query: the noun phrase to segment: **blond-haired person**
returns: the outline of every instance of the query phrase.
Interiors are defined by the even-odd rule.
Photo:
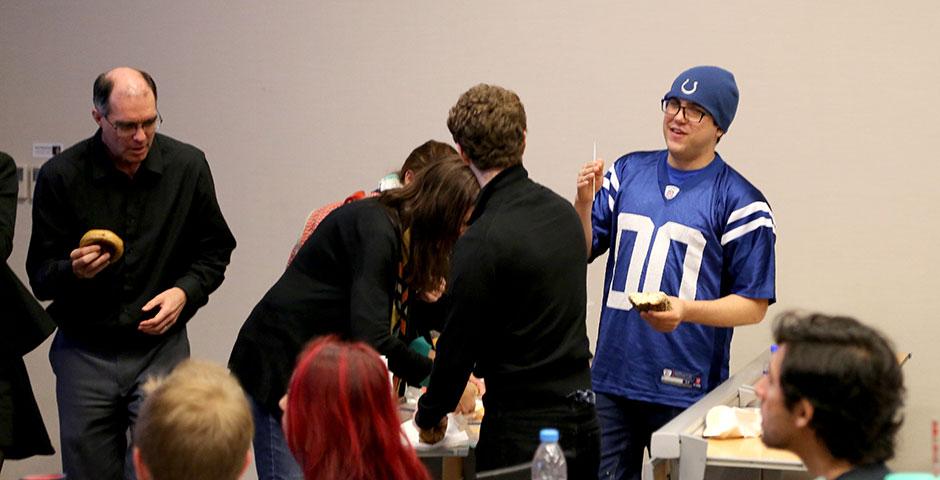
[[[179,365],[165,380],[155,382],[141,409],[134,433],[133,463],[138,480],[163,480],[189,478],[229,480],[241,477],[251,460],[250,447],[254,429],[250,407],[238,382],[224,367],[204,361],[189,360]]]

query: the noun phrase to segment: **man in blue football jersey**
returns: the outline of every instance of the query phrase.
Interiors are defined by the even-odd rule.
[[[592,375],[602,433],[601,478],[639,478],[644,450],[655,431],[728,377],[729,351],[734,326],[759,323],[775,299],[774,272],[775,229],[772,212],[763,194],[730,166],[714,150],[729,128],[737,108],[738,90],[732,73],[718,67],[698,66],[680,73],[662,100],[665,150],[630,153],[620,158],[603,174],[603,161],[588,162],[580,171],[575,207],[582,221],[590,261],[609,250],[605,277],[603,303]],[[669,297],[671,310],[661,312],[639,312],[629,302],[628,293],[664,291]]]

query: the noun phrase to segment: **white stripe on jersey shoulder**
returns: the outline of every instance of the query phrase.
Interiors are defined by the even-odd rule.
[[[604,176],[602,188],[607,191],[608,208],[610,212],[614,212],[615,203],[614,198],[615,194],[619,191],[620,185],[616,170],[614,166],[616,162],[608,169],[608,175]]]
[[[609,177],[605,176],[604,184],[605,188],[611,189],[615,192],[618,192],[620,188],[620,182],[615,168],[616,162],[608,169]]]
[[[769,227],[773,232],[776,235],[775,227],[772,219],[767,217],[760,217],[758,218],[731,230],[722,235],[720,243],[723,246],[761,227]]]
[[[770,214],[771,218],[773,218],[772,212],[768,204],[762,201],[756,201],[732,212],[727,221],[727,225],[757,212],[766,212]]]

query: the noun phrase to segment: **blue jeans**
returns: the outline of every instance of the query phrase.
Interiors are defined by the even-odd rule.
[[[255,463],[259,480],[303,480],[303,474],[300,467],[289,449],[282,429],[280,412],[272,414],[249,395],[255,426],[255,431],[253,442]]]
[[[683,408],[632,400],[620,396],[596,392],[597,414],[601,429],[601,454],[599,479],[639,480],[641,477],[644,447],[648,449],[652,433],[660,428],[682,412]]]

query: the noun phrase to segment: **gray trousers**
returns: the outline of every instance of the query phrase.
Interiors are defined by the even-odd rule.
[[[128,438],[134,426],[143,397],[142,386],[152,377],[163,376],[188,357],[190,352],[186,329],[181,329],[148,350],[117,349],[106,351],[91,350],[71,339],[60,330],[56,334],[50,352],[50,362],[56,377],[56,389],[60,428],[61,452],[64,472],[69,479],[97,479],[106,480],[135,479]]]

